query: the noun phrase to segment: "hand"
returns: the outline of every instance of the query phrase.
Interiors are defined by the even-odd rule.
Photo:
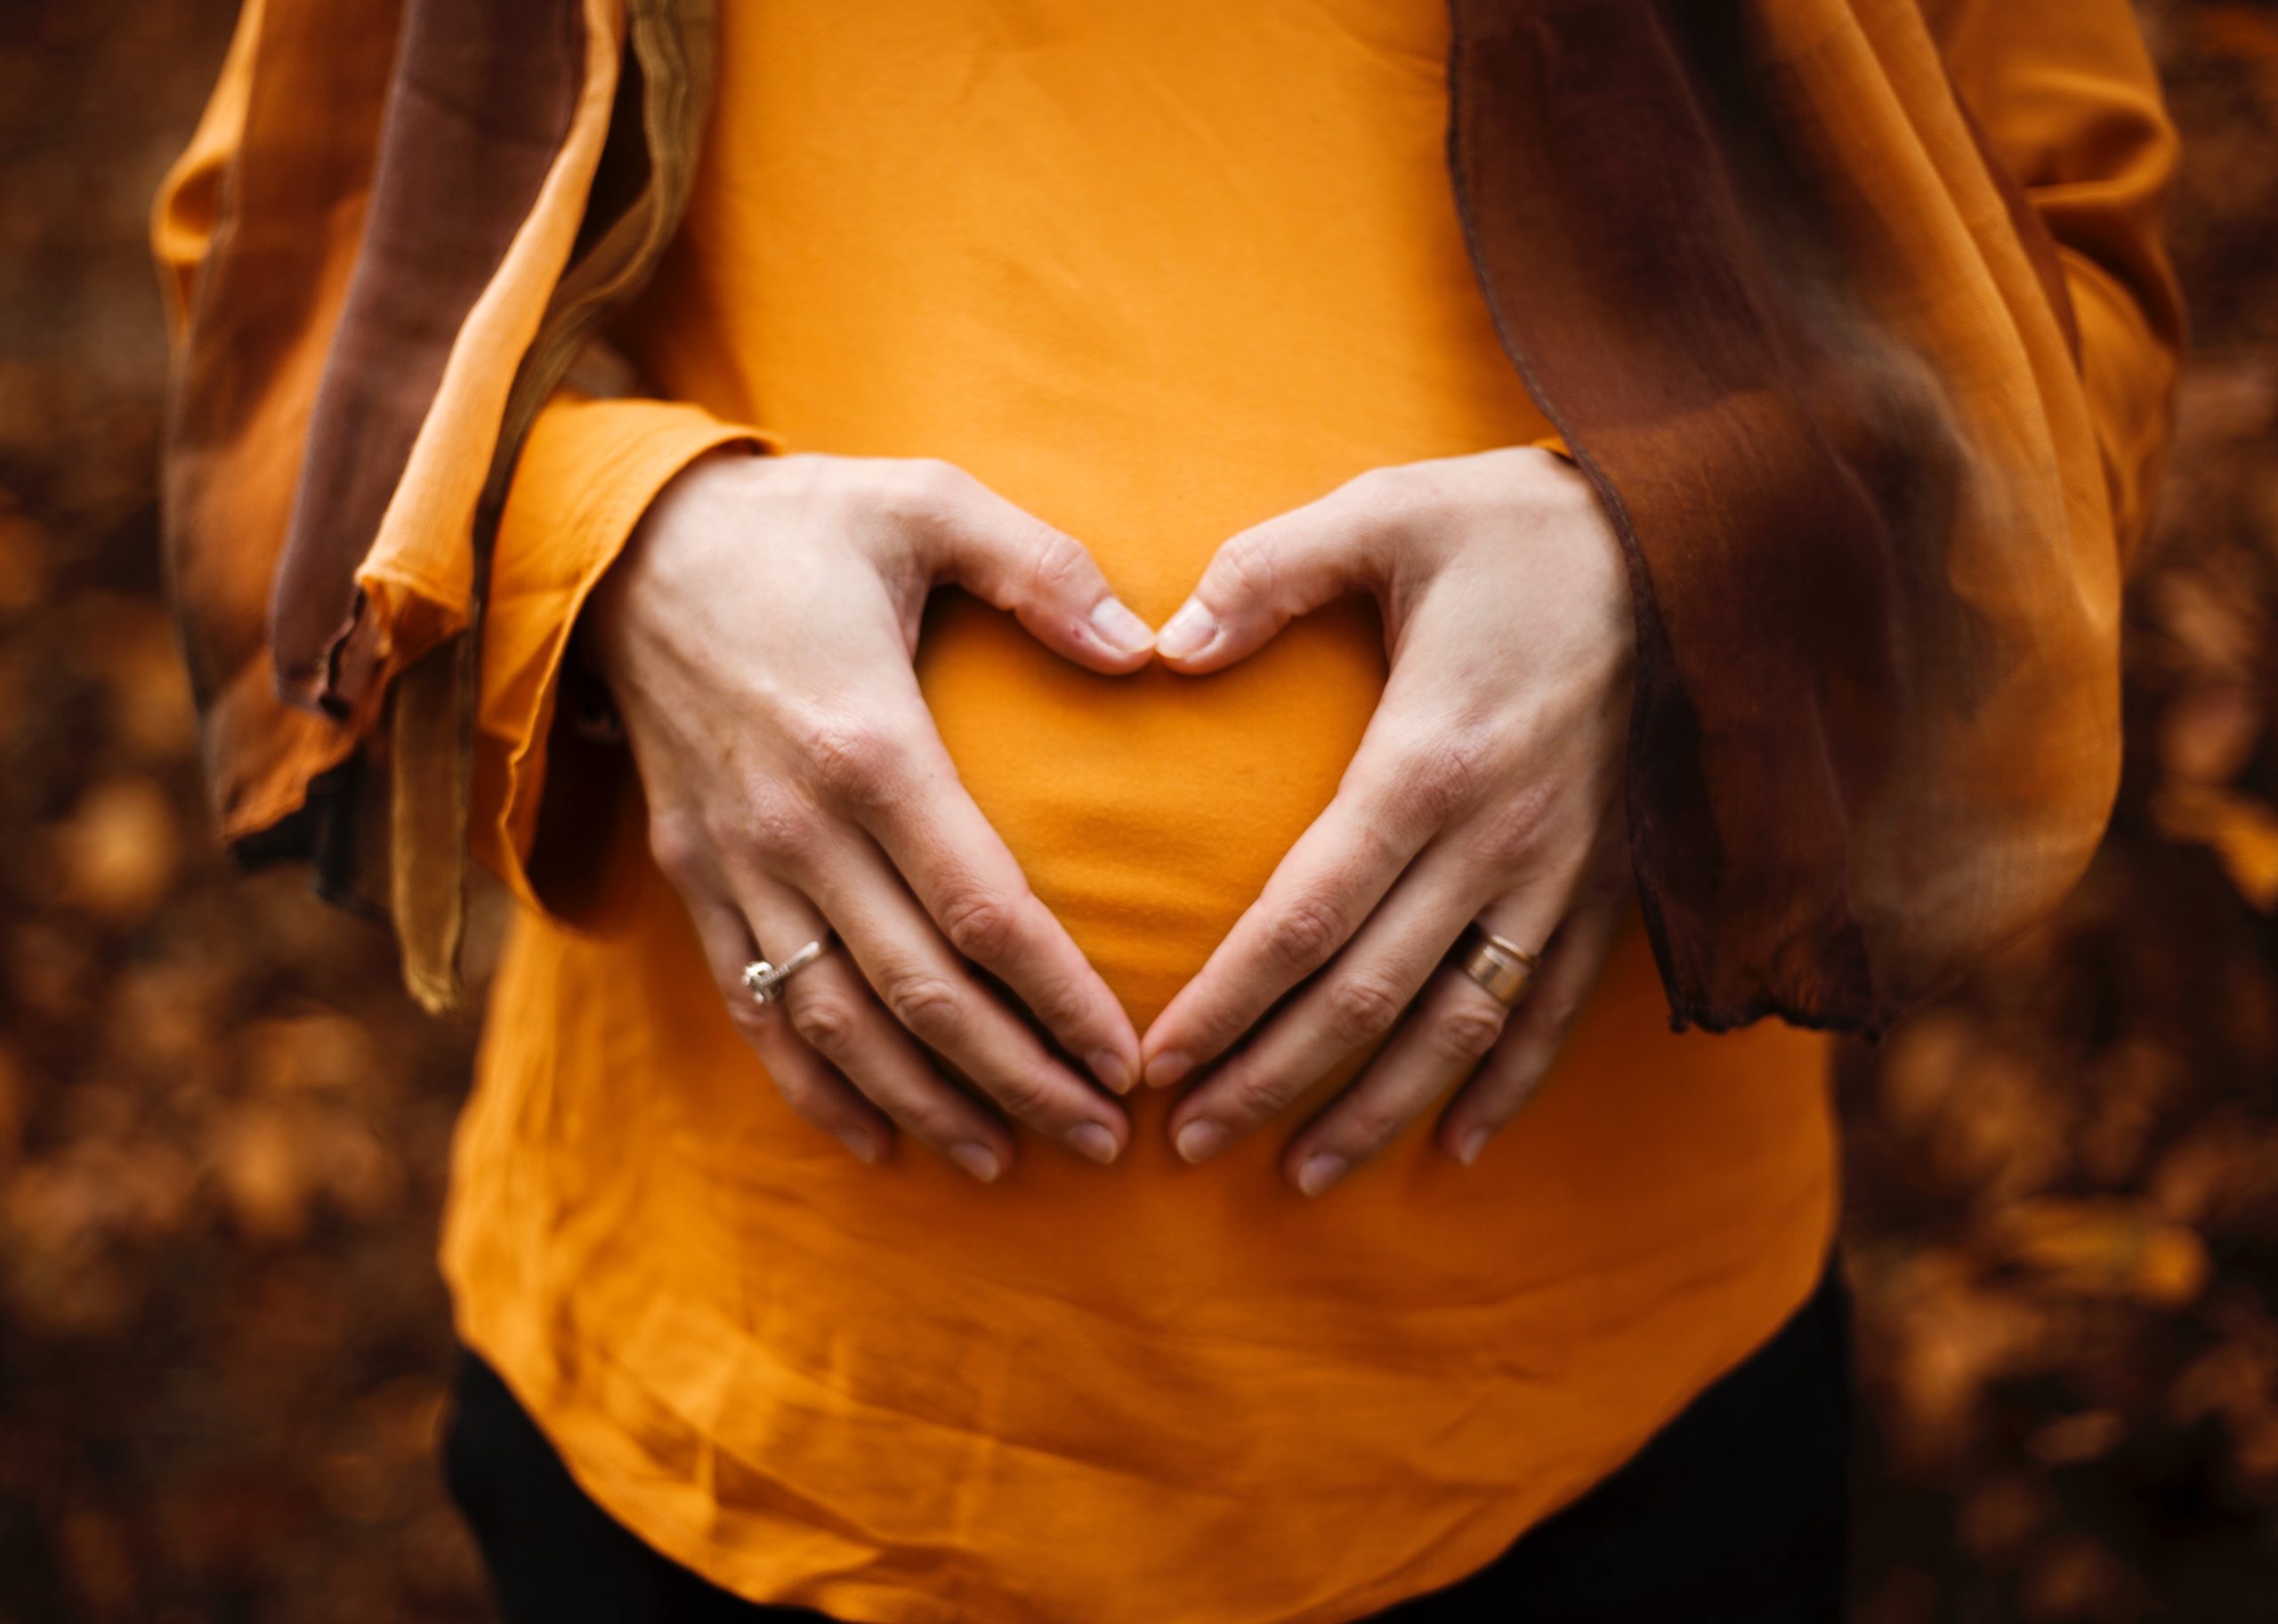
[[[1392,1032],[1363,1073],[1297,1133],[1284,1155],[1285,1173],[1306,1194],[1319,1193],[1390,1142],[1408,1122],[1477,1070],[1440,1119],[1440,1143],[1467,1165],[1538,1084],[1608,955],[1629,894],[1618,803],[1634,652],[1633,607],[1616,536],[1582,474],[1551,451],[1512,448],[1377,471],[1224,543],[1189,602],[1158,634],[1158,656],[1184,673],[1213,672],[1251,653],[1288,621],[1352,589],[1373,593],[1382,609],[1393,664],[1384,697],[1331,804],[1285,857],[1259,898],[1144,1035],[1147,1080],[1169,1087],[1247,1040],[1176,1104],[1168,1125],[1181,1155],[1201,1160],[1287,1105],[1345,1057]],[[1442,959],[1472,921],[1542,956],[1515,1014]],[[1314,979],[1260,1027],[1259,1021],[1306,977]]]
[[[1010,1164],[1014,1142],[1004,1122],[934,1068],[933,1050],[1007,1112],[1096,1161],[1112,1161],[1128,1140],[1126,1113],[1056,1057],[973,966],[996,976],[1098,1080],[1120,1094],[1137,1078],[1137,1038],[1120,1004],[1025,882],[1014,859],[961,786],[915,681],[911,659],[926,596],[949,581],[1014,614],[1045,646],[1097,673],[1127,674],[1148,660],[1150,629],[1118,601],[1084,547],[941,462],[714,453],[667,485],[593,598],[590,626],[645,789],[654,859],[686,903],[726,1007],[792,1108],[869,1161],[886,1152],[896,1124],[987,1183]],[[780,962],[828,925],[840,944],[785,982],[778,1003],[759,1006],[739,982],[758,945]]]

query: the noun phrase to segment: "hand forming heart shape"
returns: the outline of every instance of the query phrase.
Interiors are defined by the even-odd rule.
[[[899,1125],[988,1183],[1014,1152],[1006,1124],[933,1065],[930,1049],[1010,1115],[1098,1161],[1113,1160],[1128,1138],[1126,1113],[1065,1064],[969,965],[990,972],[1113,1093],[1135,1083],[1200,1079],[1170,1115],[1179,1152],[1199,1161],[1285,1105],[1343,1057],[1394,1032],[1361,1078],[1295,1137],[1287,1164],[1298,1188],[1318,1193],[1485,1059],[1442,1120],[1442,1143],[1466,1162],[1529,1093],[1606,954],[1623,901],[1616,790],[1631,650],[1627,586],[1611,530],[1580,475],[1550,451],[1521,448],[1378,471],[1226,542],[1159,641],[1117,599],[1084,547],[943,463],[835,456],[705,456],[666,487],[594,595],[587,623],[644,783],[654,858],[685,901],[728,1008],[793,1109],[875,1161]],[[925,597],[950,582],[1014,614],[1043,645],[1097,673],[1129,674],[1154,655],[1198,675],[1249,655],[1291,618],[1352,589],[1378,597],[1393,656],[1390,683],[1337,796],[1201,971],[1139,1040],[1112,993],[1023,881],[1013,856],[959,784],[910,669]],[[1550,946],[1517,1017],[1466,976],[1426,982],[1474,917],[1506,938]],[[756,1001],[739,984],[762,941],[783,954],[835,932],[841,942]]]
[[[1630,592],[1616,535],[1583,475],[1547,448],[1516,448],[1379,470],[1225,542],[1189,601],[1157,636],[1157,655],[1182,672],[1213,672],[1254,651],[1290,619],[1351,590],[1377,597],[1393,662],[1385,695],[1334,801],[1289,852],[1256,901],[1143,1038],[1147,1080],[1166,1087],[1226,1054],[1175,1109],[1168,1125],[1181,1155],[1200,1161],[1283,1108],[1346,1056],[1392,1035],[1364,1071],[1293,1137],[1283,1165],[1300,1191],[1317,1194],[1382,1148],[1435,1099],[1477,1071],[1441,1118],[1442,1145],[1467,1165],[1532,1093],[1603,966],[1629,898],[1619,796],[1635,640]],[[1515,1010],[1456,968],[1433,974],[1472,923],[1542,955]]]
[[[1149,662],[1151,632],[1118,600],[1082,545],[938,461],[713,452],[667,484],[594,595],[588,623],[649,802],[650,851],[688,908],[727,1009],[792,1108],[871,1161],[886,1151],[897,1125],[987,1183],[1010,1164],[1014,1139],[1001,1119],[941,1073],[925,1051],[939,1054],[1008,1114],[1098,1162],[1115,1159],[1129,1136],[1126,1113],[1059,1059],[972,965],[997,976],[1057,1041],[1117,1094],[1137,1080],[1137,1040],[1127,1014],[1060,924],[1030,890],[1013,855],[963,788],[922,698],[910,664],[927,595],[951,582],[1014,614],[1041,643],[1093,671],[1125,674]],[[759,1002],[741,984],[745,966],[764,957],[783,957],[834,931],[839,942]]]

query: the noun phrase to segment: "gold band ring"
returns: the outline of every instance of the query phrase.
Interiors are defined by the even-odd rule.
[[[1506,1006],[1515,1006],[1524,995],[1539,962],[1539,956],[1474,923],[1457,946],[1456,960],[1461,971]]]

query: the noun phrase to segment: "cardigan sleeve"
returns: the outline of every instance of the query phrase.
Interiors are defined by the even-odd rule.
[[[508,454],[509,396],[575,248],[619,85],[617,0],[542,0],[552,25],[529,46],[467,10],[395,0],[248,0],[201,122],[155,198],[150,238],[173,335],[171,395],[161,462],[166,573],[201,717],[206,778],[222,834],[245,855],[308,855],[325,780],[369,749],[396,680],[471,626],[480,598],[471,538],[494,463]],[[523,65],[512,89],[486,102],[453,93],[506,56]]]
[[[472,855],[496,873],[524,905],[538,908],[585,893],[578,859],[591,852],[583,827],[607,812],[617,761],[586,752],[566,776],[570,788],[553,809],[563,836],[549,846],[567,859],[537,877],[531,861],[555,739],[570,736],[554,723],[575,618],[658,491],[690,462],[721,447],[772,448],[764,432],[724,422],[691,405],[643,399],[595,399],[565,385],[539,413],[524,443],[501,515],[484,615],[481,690],[468,836]],[[152,215],[151,246],[172,331],[184,335],[223,214],[222,194],[242,146],[264,16],[261,0],[246,8],[201,121],[159,188]],[[231,691],[256,696],[268,724],[231,738],[275,737],[279,747],[258,753],[274,775],[252,799],[232,797],[233,778],[221,780],[224,835],[254,834],[290,809],[311,778],[353,742],[354,730],[274,701],[269,662],[257,637],[267,581],[254,580],[231,619],[246,671],[231,678]],[[392,624],[408,623],[431,597],[463,602],[464,594],[390,590],[396,582],[440,580],[460,569],[456,532],[438,525],[400,532],[393,555],[367,578],[373,608]],[[199,602],[176,604],[193,620],[214,616],[237,595],[205,588]],[[241,757],[229,750],[208,765],[228,775]],[[196,572],[180,587],[200,590]]]
[[[1610,510],[1630,565],[1639,634],[1626,800],[1640,901],[1677,1025],[1725,1030],[1771,1014],[1801,1024],[1879,1032],[2048,913],[2088,866],[2105,827],[2120,772],[2120,567],[2143,531],[2166,429],[2181,318],[2158,238],[2175,141],[2128,0],[1781,0],[1724,11],[1657,0],[1467,0],[1458,6],[1450,155],[1474,261],[1490,285],[1504,343]]]
[[[2084,391],[2106,473],[2116,541],[2128,560],[2138,551],[2155,495],[2185,327],[2182,300],[2163,243],[2166,203],[2180,146],[2132,7],[2123,0],[1940,0],[1927,13],[1959,96],[1981,125],[1992,156],[2015,181],[2054,240],[2075,323]]]
[[[531,864],[575,618],[658,491],[688,464],[721,447],[771,448],[763,432],[726,423],[691,405],[643,399],[596,399],[565,385],[539,413],[525,441],[499,521],[483,631],[481,693],[469,829],[471,854],[497,875],[523,905],[545,909],[548,898],[585,894],[575,862],[554,865],[553,885],[534,878]],[[246,9],[203,117],[161,185],[152,214],[151,245],[172,331],[183,334],[222,212],[221,195],[243,138],[263,12],[259,0]],[[555,820],[566,832],[557,847],[574,856],[586,846],[581,826],[607,812],[611,762],[580,759]],[[275,714],[313,740],[283,791],[296,794],[309,769],[342,734],[303,711],[279,708]],[[448,535],[428,531],[434,560],[409,546],[395,567],[414,578],[441,575],[455,567]],[[265,689],[269,674],[263,661],[254,675]]]
[[[501,518],[486,613],[469,837],[473,856],[502,878],[521,903],[574,925],[591,903],[606,824],[618,811],[626,762],[619,749],[595,751],[570,726],[561,701],[577,617],[659,491],[690,463],[727,447],[756,453],[774,448],[765,432],[723,421],[692,405],[643,399],[592,399],[565,388],[540,412],[524,445]],[[545,861],[536,857],[544,824]]]
[[[165,572],[199,712],[206,781],[222,836],[244,861],[305,860],[319,894],[393,920],[408,987],[431,1008],[460,999],[479,735],[486,634],[504,631],[527,699],[548,703],[545,612],[571,613],[597,564],[542,526],[517,521],[508,557],[498,537],[521,449],[549,404],[573,359],[644,283],[684,208],[709,96],[707,6],[568,0],[464,7],[440,0],[246,0],[223,73],[196,135],[160,189],[151,237],[175,341],[161,474]],[[504,572],[517,603],[505,617],[489,612],[494,575]],[[628,478],[655,472],[646,452],[606,459]],[[683,424],[632,438],[684,445]]]

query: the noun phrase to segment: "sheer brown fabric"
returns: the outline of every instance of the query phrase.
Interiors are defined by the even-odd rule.
[[[2119,772],[2117,617],[2120,548],[2056,246],[2013,180],[1992,168],[1918,10],[1886,0],[1459,0],[1451,151],[1474,256],[1507,346],[1615,517],[1633,566],[1641,658],[1629,750],[1628,806],[1635,870],[1676,1021],[1721,1030],[1773,1012],[1801,1023],[1877,1030],[2048,909],[2083,868],[2103,828]]]
[[[711,24],[702,0],[361,0],[343,12],[304,0],[256,0],[244,12],[222,92],[161,196],[156,234],[179,332],[174,410],[166,448],[166,545],[205,726],[206,769],[224,836],[248,859],[308,858],[325,893],[393,915],[412,990],[437,1006],[458,997],[478,635],[489,540],[521,433],[603,314],[636,288],[677,217],[703,115],[709,62],[689,47]],[[628,41],[646,73],[618,73]]]
[[[586,24],[576,0],[499,0],[475,6],[448,0],[408,0],[369,188],[366,232],[311,409],[305,462],[271,597],[271,645],[280,689],[293,703],[346,712],[366,699],[384,658],[376,626],[363,616],[356,578],[441,387],[451,350],[477,300],[490,285],[566,138],[581,85]],[[267,158],[274,149],[262,142],[247,157]]]

